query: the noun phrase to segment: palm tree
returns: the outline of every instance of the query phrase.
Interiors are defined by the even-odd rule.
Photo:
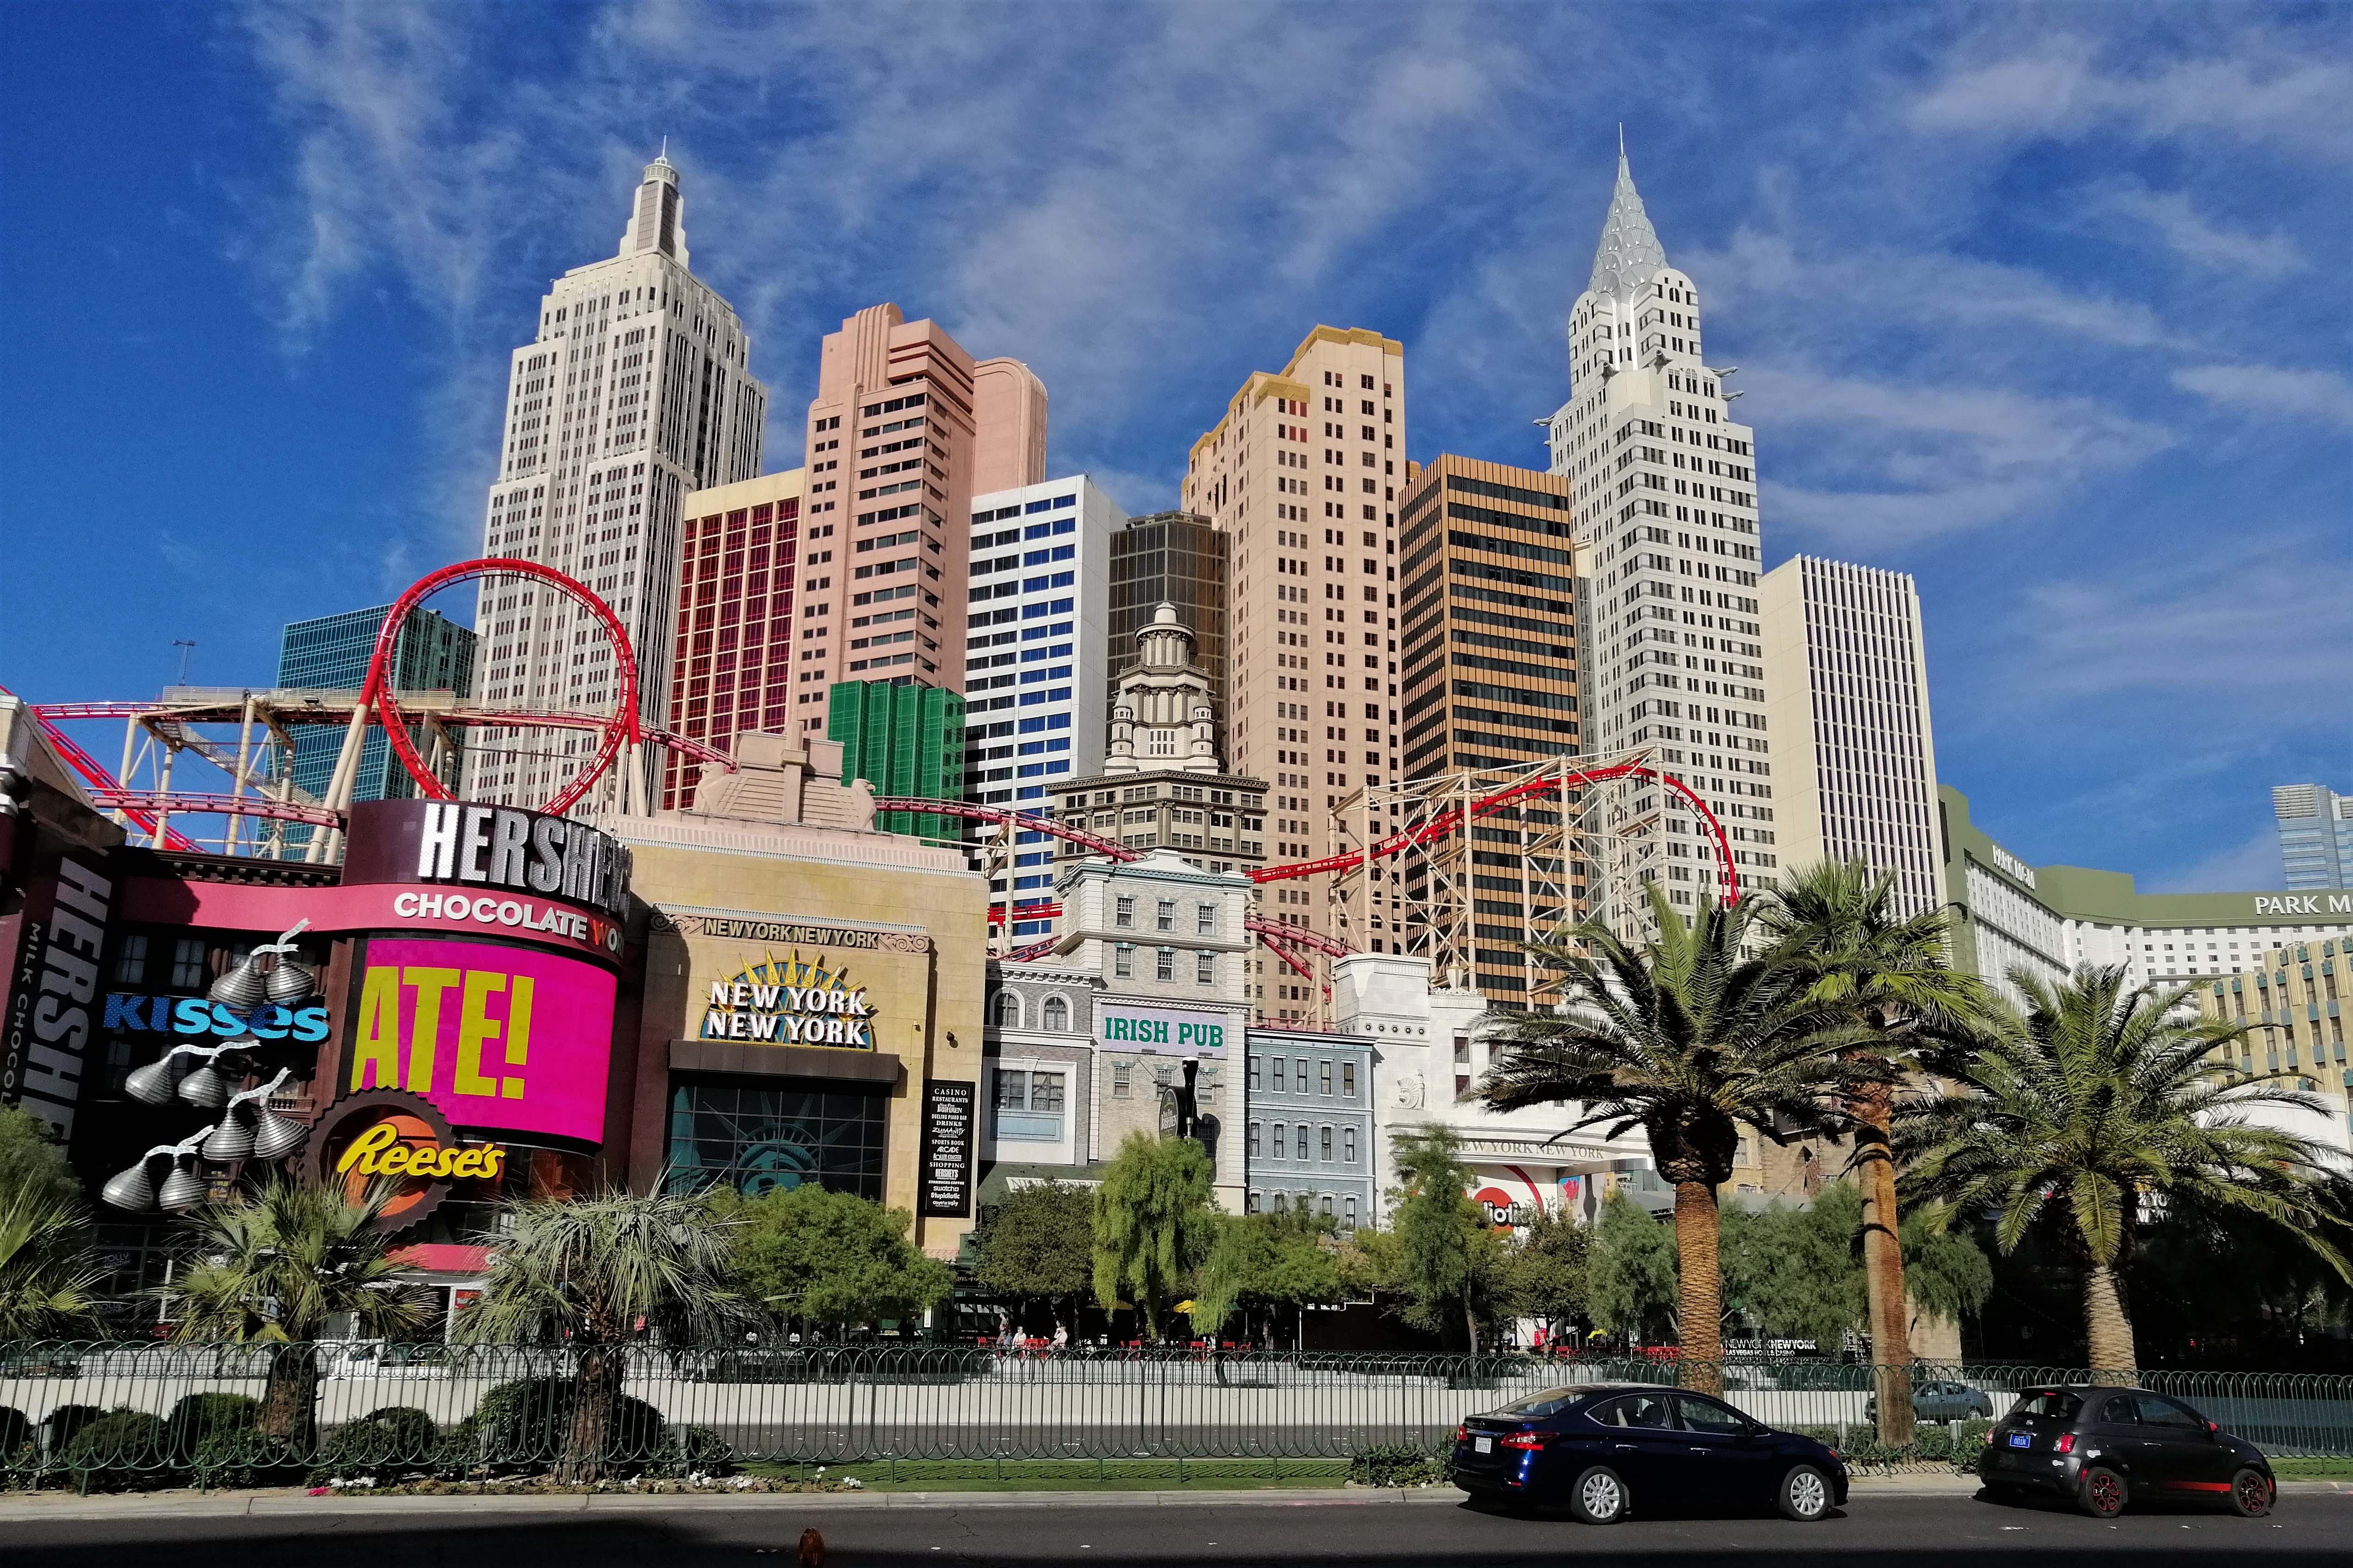
[[[312,1441],[317,1370],[316,1343],[333,1316],[349,1315],[363,1336],[389,1338],[417,1331],[428,1318],[423,1291],[405,1284],[376,1220],[390,1186],[380,1184],[360,1203],[348,1202],[342,1187],[280,1178],[233,1202],[201,1206],[184,1218],[188,1260],[170,1284],[154,1289],[176,1315],[177,1338],[280,1342],[288,1347],[272,1358],[258,1426],[262,1432],[306,1451]]]
[[[1687,922],[1655,885],[1648,890],[1660,935],[1638,951],[1599,924],[1586,923],[1568,934],[1597,955],[1589,958],[1563,946],[1529,944],[1538,962],[1565,973],[1564,1003],[1559,1013],[1521,1015],[1498,1033],[1506,1051],[1472,1092],[1496,1111],[1567,1101],[1585,1110],[1571,1130],[1609,1121],[1613,1138],[1638,1125],[1647,1133],[1655,1166],[1675,1190],[1680,1340],[1693,1379],[1711,1385],[1720,1374],[1723,1288],[1718,1261],[1717,1187],[1730,1177],[1742,1124],[1779,1143],[1791,1135],[1837,1135],[1850,1121],[1842,1108],[1867,1084],[1888,1077],[1873,1037],[1806,996],[1786,970],[1742,952],[1751,917],[1747,904],[1724,906],[1703,895],[1695,920]]]
[[[1894,906],[1894,878],[1873,872],[1859,861],[1824,862],[1790,873],[1763,901],[1757,922],[1775,939],[1767,958],[1797,976],[1808,999],[1841,1010],[1874,1037],[1882,1055],[1893,1055],[1910,1036],[1947,1036],[1967,1024],[1982,1007],[1985,991],[1978,978],[1947,966],[1948,924],[1942,910],[1905,917]],[[1875,1078],[1862,1085],[1851,1109],[1856,1128],[1854,1163],[1862,1202],[1862,1237],[1882,1444],[1898,1447],[1912,1442],[1915,1426],[1907,1370],[1912,1361],[1891,1135],[1894,1085]]]
[[[1932,1226],[1992,1210],[1998,1243],[2006,1253],[2047,1213],[2080,1258],[2089,1361],[2094,1372],[2122,1373],[2136,1369],[2137,1349],[2121,1278],[2145,1222],[2170,1205],[2284,1227],[2347,1279],[2353,1275],[2335,1234],[2348,1228],[2326,1205],[2325,1174],[2308,1141],[2250,1120],[2264,1110],[2321,1111],[2321,1102],[2267,1074],[2231,1081],[2208,1060],[2209,1051],[2242,1037],[2244,1026],[2218,1018],[2186,1021],[2175,1013],[2193,987],[2160,994],[2151,985],[2127,990],[2124,968],[2086,966],[2070,981],[2051,985],[2024,969],[2009,976],[2029,1004],[2023,1012],[1997,1001],[1963,1049],[1932,1064],[1963,1089],[1952,1098],[1899,1109],[1895,1152],[1915,1164],[1904,1182],[1909,1194],[1933,1202]]]
[[[1146,1337],[1157,1338],[1163,1305],[1176,1299],[1190,1271],[1207,1255],[1213,1238],[1211,1212],[1214,1175],[1208,1157],[1198,1141],[1135,1132],[1128,1134],[1092,1194],[1092,1284],[1099,1304],[1108,1315],[1124,1290],[1131,1294],[1143,1320]]]
[[[628,1344],[643,1334],[673,1345],[714,1342],[756,1319],[756,1309],[734,1283],[732,1225],[698,1194],[614,1193],[583,1199],[521,1198],[501,1204],[492,1228],[480,1237],[491,1251],[486,1286],[459,1323],[459,1337],[473,1342],[571,1344],[578,1349],[572,1420],[557,1474],[567,1481],[595,1480],[602,1472],[626,1376]]]
[[[0,1188],[0,1342],[98,1331],[92,1290],[105,1272],[91,1258],[87,1213],[77,1197],[28,1185]]]

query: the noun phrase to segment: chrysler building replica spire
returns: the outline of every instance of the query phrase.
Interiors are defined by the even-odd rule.
[[[639,720],[648,728],[669,728],[678,584],[680,501],[689,492],[757,476],[767,393],[748,373],[749,340],[732,308],[690,272],[680,174],[664,154],[644,169],[616,256],[566,271],[543,297],[534,341],[512,353],[499,475],[490,489],[482,555],[537,561],[582,582],[608,605],[627,630],[637,664]],[[492,578],[481,586],[477,609],[476,695],[485,705],[543,712],[609,712],[618,692],[607,637],[574,602],[538,585]],[[598,742],[593,729],[479,730],[466,749],[465,799],[535,806],[563,787]],[[636,756],[610,773],[582,807],[647,809],[647,759]]]
[[[1676,775],[1704,797],[1725,827],[1744,886],[1775,878],[1770,798],[1758,594],[1759,540],[1751,430],[1730,420],[1723,375],[1702,359],[1702,303],[1694,279],[1670,263],[1635,187],[1623,149],[1588,286],[1573,304],[1567,329],[1572,397],[1549,420],[1552,473],[1570,478],[1583,573],[1592,586],[1579,600],[1579,641],[1588,651],[1587,747],[1597,752],[1647,749],[1651,765]],[[1590,913],[1627,938],[1641,934],[1649,918],[1641,884],[1661,884],[1678,910],[1692,913],[1702,892],[1717,892],[1714,852],[1703,827],[1668,791],[1630,791],[1610,809],[1609,831],[1627,835],[1635,849],[1595,892]]]

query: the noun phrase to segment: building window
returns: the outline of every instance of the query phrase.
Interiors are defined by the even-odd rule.
[[[174,990],[194,990],[204,985],[206,970],[206,943],[201,938],[183,938],[175,942],[174,952],[172,984]]]
[[[995,1135],[1001,1142],[1060,1142],[1065,1105],[1065,1076],[1062,1072],[1022,1069],[999,1069],[996,1072],[993,1103]]]
[[[1302,1163],[1311,1160],[1310,1144],[1310,1126],[1303,1123],[1297,1126],[1294,1138],[1295,1159]]]
[[[1307,1058],[1295,1058],[1295,1078],[1297,1091],[1305,1095],[1310,1090],[1309,1063]]]
[[[1353,1195],[1346,1195],[1343,1201],[1343,1212],[1341,1223],[1343,1229],[1352,1231],[1357,1227],[1357,1198]]]
[[[1288,1194],[1278,1191],[1272,1194],[1272,1213],[1281,1214],[1289,1211]]]
[[[1000,991],[997,999],[995,1023],[1000,1028],[1016,1028],[1021,1026],[1021,1006],[1018,995],[1010,991]]]
[[[1202,951],[1196,953],[1196,979],[1198,984],[1209,985],[1216,984],[1216,956],[1212,952]]]
[[[1354,1098],[1356,1092],[1356,1070],[1355,1062],[1343,1062],[1342,1067],[1343,1097]]]
[[[1070,1007],[1068,1002],[1060,996],[1050,996],[1043,1004],[1041,1023],[1044,1029],[1056,1032],[1067,1032],[1070,1027]]]
[[[1115,978],[1134,978],[1134,948],[1132,944],[1122,943],[1115,946],[1113,956],[1113,973]]]
[[[1321,1160],[1328,1163],[1334,1158],[1334,1129],[1328,1124],[1322,1127],[1319,1133],[1319,1152]]]
[[[1166,899],[1156,900],[1155,930],[1165,932],[1173,932],[1176,929],[1176,900]]]
[[[810,1182],[880,1203],[884,1192],[888,1091],[837,1089],[816,1090],[776,1089],[689,1078],[672,1081],[666,1184],[671,1192],[694,1193],[722,1184],[754,1196]]]
[[[1114,925],[1119,928],[1134,928],[1135,898],[1130,896],[1118,896],[1114,901]]]
[[[1261,1212],[1262,1194],[1256,1189],[1248,1193],[1247,1201],[1247,1211],[1254,1215]]]
[[[1271,1151],[1272,1157],[1278,1159],[1287,1158],[1288,1153],[1288,1146],[1286,1139],[1286,1128],[1284,1123],[1273,1123],[1271,1129]]]
[[[1218,933],[1218,910],[1215,904],[1203,903],[1197,906],[1197,935],[1203,937],[1215,937]]]
[[[1132,1071],[1133,1064],[1124,1062],[1113,1063],[1112,1090],[1114,1099],[1126,1099],[1132,1097]]]
[[[1254,1159],[1261,1156],[1261,1123],[1252,1121],[1248,1126],[1246,1144],[1246,1152],[1249,1157]]]
[[[1167,947],[1155,950],[1155,980],[1165,982],[1174,982],[1176,970],[1176,951]]]
[[[1319,1072],[1320,1092],[1326,1097],[1333,1093],[1333,1064],[1328,1058],[1319,1062]]]
[[[1332,1217],[1334,1214],[1334,1199],[1331,1194],[1322,1194],[1319,1203],[1319,1211],[1323,1217]]]
[[[1286,1089],[1286,1058],[1278,1055],[1271,1058],[1271,1089],[1278,1093]]]
[[[1256,1091],[1261,1086],[1261,1057],[1252,1054],[1247,1059],[1247,1089]]]
[[[123,937],[116,960],[113,977],[116,984],[125,985],[143,984],[149,940],[146,935],[135,933]]]

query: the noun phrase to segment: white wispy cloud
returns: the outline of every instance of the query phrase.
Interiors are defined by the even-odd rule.
[[[2279,415],[2353,428],[2353,382],[2337,373],[2256,365],[2216,364],[2179,368],[2171,374],[2172,385],[2219,404],[2252,414]]]
[[[2258,234],[2224,227],[2202,214],[2185,191],[2157,192],[2139,185],[2116,185],[2088,193],[2085,206],[2094,214],[2125,220],[2134,229],[2153,234],[2177,258],[2201,270],[2267,280],[2303,271],[2310,264],[2293,237],[2279,230]]]

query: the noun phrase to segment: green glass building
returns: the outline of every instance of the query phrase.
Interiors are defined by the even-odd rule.
[[[965,698],[953,691],[915,685],[904,679],[837,683],[829,689],[827,738],[843,743],[842,784],[863,777],[878,795],[958,801],[964,795]],[[928,814],[881,812],[874,824],[879,830],[953,841],[960,839],[961,823]]]

